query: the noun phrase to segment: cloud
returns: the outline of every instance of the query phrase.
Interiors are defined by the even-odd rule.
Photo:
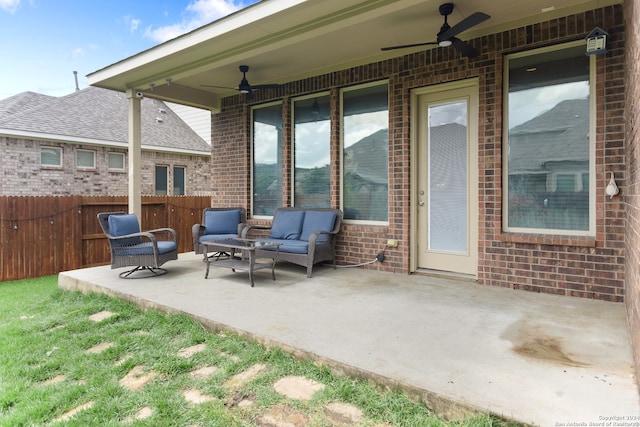
[[[17,9],[20,4],[21,0],[0,0],[0,9],[10,13],[14,13]]]
[[[81,47],[78,47],[72,51],[70,56],[71,56],[72,59],[76,59],[77,58],[85,55],[85,49]]]
[[[211,22],[226,16],[246,6],[243,2],[237,2],[234,0],[195,0],[186,7],[183,20],[179,23],[171,25],[155,28],[152,26],[146,27],[145,36],[159,43],[161,43],[179,36]]]
[[[139,27],[141,23],[141,20],[136,18],[132,17],[128,15],[123,18],[124,20],[125,25],[128,27],[130,32],[133,33],[138,30]]]

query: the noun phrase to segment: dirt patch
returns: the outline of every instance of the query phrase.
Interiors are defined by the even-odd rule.
[[[291,377],[285,377],[277,381],[274,385],[274,389],[280,394],[293,399],[304,400],[310,400],[317,391],[324,389],[324,385],[305,377],[293,376]]]
[[[325,416],[331,420],[334,425],[357,425],[361,423],[364,417],[362,410],[352,405],[339,402],[334,402],[327,405],[324,410]]]
[[[76,414],[84,410],[89,409],[93,407],[94,403],[93,401],[90,401],[82,405],[80,405],[72,409],[56,419],[55,421],[58,422],[66,421],[73,417]]]
[[[138,365],[132,369],[128,374],[119,381],[122,386],[127,389],[133,391],[138,391],[140,390],[157,376],[157,373],[153,372],[145,373],[142,365]]]
[[[93,354],[97,354],[113,346],[115,344],[112,342],[105,342],[98,344],[86,350],[85,349],[85,353]]]
[[[195,389],[183,390],[183,395],[186,400],[191,403],[198,404],[209,402],[214,400],[214,398],[210,396],[201,394],[198,390]]]
[[[286,405],[278,405],[268,410],[256,421],[256,425],[262,427],[304,427],[308,425],[309,421],[305,415],[297,411]]]
[[[115,315],[115,313],[108,311],[102,311],[89,316],[89,320],[93,321],[94,322],[99,322],[109,318]]]
[[[253,379],[261,373],[267,366],[263,364],[255,364],[246,370],[232,377],[227,381],[225,382],[224,387],[228,389],[236,389],[241,387],[245,384]]]
[[[177,355],[184,358],[189,358],[195,354],[203,351],[206,350],[206,344],[199,344],[197,345],[191,346],[180,350]]]

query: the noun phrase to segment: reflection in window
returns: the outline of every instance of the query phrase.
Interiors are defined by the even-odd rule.
[[[168,195],[168,166],[158,166],[158,164],[155,168],[155,195]]]
[[[384,84],[342,92],[343,140],[343,209],[345,219],[380,221],[388,221],[388,160],[389,156],[388,141],[388,86]]]
[[[41,149],[41,165],[46,166],[55,166],[59,167],[62,166],[62,149],[58,147],[46,147],[42,146]]]
[[[95,158],[96,154],[95,151],[87,150],[83,150],[79,149],[76,153],[76,166],[79,168],[83,168],[87,169],[90,168],[92,169],[96,167]]]
[[[282,206],[282,104],[253,109],[253,188],[252,215],[259,215],[272,216],[277,208]]]
[[[330,99],[328,95],[294,101],[294,206],[303,208],[330,207],[330,128],[329,105]]]
[[[118,171],[125,171],[125,157],[124,153],[120,153],[110,152],[108,155],[108,169]]]
[[[535,54],[518,54],[508,59],[508,178],[508,219],[507,228],[546,232],[550,230],[561,231],[589,231],[593,210],[590,205],[589,189],[590,175],[590,58],[584,55],[584,45],[556,50],[548,50]]]
[[[185,178],[185,167],[173,167],[173,195],[186,195]]]

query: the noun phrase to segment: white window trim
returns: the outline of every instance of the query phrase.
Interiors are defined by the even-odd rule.
[[[506,233],[519,233],[545,235],[559,235],[596,237],[596,170],[595,166],[596,162],[596,73],[595,55],[590,55],[589,96],[590,123],[589,128],[589,230],[583,230],[543,229],[535,228],[509,227],[508,222],[509,215],[508,208],[509,186],[508,177],[509,167],[508,163],[509,149],[509,122],[508,118],[509,106],[509,60],[547,52],[570,48],[587,44],[583,39],[575,42],[565,43],[512,54],[505,56],[503,67],[503,134],[502,148],[503,154],[502,165],[503,169],[502,190],[502,230]]]
[[[53,168],[62,168],[63,164],[63,151],[62,147],[45,146],[41,146],[40,149],[40,166],[44,167]],[[42,150],[44,149],[48,149],[56,151],[60,153],[60,157],[59,155],[60,160],[59,164],[50,164],[42,163]]]
[[[126,169],[126,158],[125,153],[115,152],[108,152],[107,155],[107,165],[109,170],[111,171],[120,172],[124,172]],[[122,157],[122,163],[123,167],[121,168],[114,168],[110,167],[109,162],[109,156],[111,156],[112,155],[116,155]]]
[[[82,170],[95,170],[96,168],[96,151],[92,150],[81,149],[77,149],[76,152],[76,168]],[[78,164],[78,154],[80,153],[91,153],[93,160],[93,165],[91,166],[82,166]]]

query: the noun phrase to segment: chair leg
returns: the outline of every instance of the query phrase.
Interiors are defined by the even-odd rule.
[[[156,268],[145,266],[138,266],[130,270],[122,272],[119,275],[120,278],[133,279],[146,278],[151,277],[155,277],[163,275],[169,272],[163,268]],[[137,274],[133,276],[130,275],[137,272],[146,272],[151,274],[145,274],[141,275]]]

